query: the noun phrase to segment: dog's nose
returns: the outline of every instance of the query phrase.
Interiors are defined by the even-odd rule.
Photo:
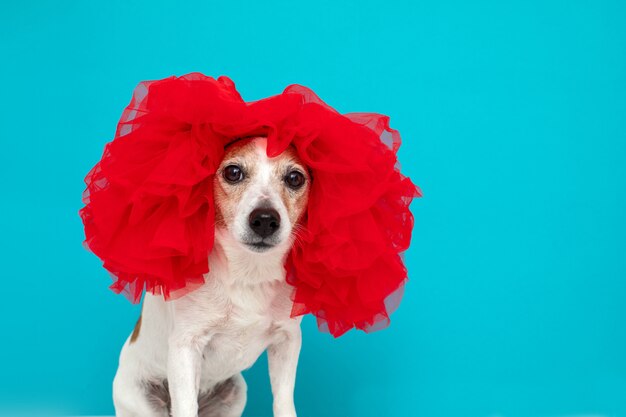
[[[280,226],[280,215],[276,210],[269,208],[259,208],[251,211],[249,218],[249,224],[251,229],[258,235],[263,238],[270,236],[278,230]]]

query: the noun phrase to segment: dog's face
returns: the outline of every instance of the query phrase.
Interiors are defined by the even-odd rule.
[[[263,138],[255,138],[236,142],[227,147],[224,158],[216,174],[214,182],[214,196],[216,207],[216,229],[238,245],[253,253],[286,252],[291,245],[297,231],[298,223],[306,208],[310,183],[310,175],[292,147],[276,157],[268,158],[266,154],[267,139]]]

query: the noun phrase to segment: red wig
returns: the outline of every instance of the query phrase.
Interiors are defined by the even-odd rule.
[[[144,290],[163,295],[166,300],[185,294],[203,283],[209,270],[208,253],[213,249],[214,231],[213,177],[224,155],[224,146],[240,137],[266,136],[268,157],[277,156],[292,144],[313,175],[307,211],[303,220],[304,233],[293,246],[286,262],[287,280],[294,287],[292,316],[313,313],[317,318],[319,326],[337,337],[354,327],[367,331],[375,330],[389,323],[389,315],[399,302],[407,273],[400,254],[409,247],[413,221],[408,205],[421,191],[400,173],[396,153],[400,145],[399,132],[390,128],[386,116],[364,113],[340,114],[320,100],[310,89],[297,85],[288,86],[282,94],[254,102],[244,102],[230,79],[221,76],[218,80],[196,73],[140,83],[120,120],[114,140],[106,145],[102,158],[88,174],[80,215],[84,223],[87,247],[103,260],[104,266],[114,277],[113,291],[126,294],[133,302],[138,302]]]

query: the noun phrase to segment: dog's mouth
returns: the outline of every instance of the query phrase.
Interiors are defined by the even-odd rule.
[[[276,245],[262,241],[258,242],[247,242],[245,243],[248,248],[255,252],[260,252],[258,253],[264,252],[274,247]]]

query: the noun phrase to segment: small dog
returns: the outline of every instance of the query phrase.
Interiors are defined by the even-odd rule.
[[[115,410],[118,417],[236,417],[241,416],[246,402],[246,384],[240,372],[253,365],[259,356],[267,349],[275,417],[296,417],[293,396],[297,365],[301,343],[300,317],[290,318],[293,287],[286,282],[284,264],[288,252],[297,236],[300,221],[306,209],[311,180],[310,175],[293,148],[272,159],[266,156],[266,138],[257,137],[237,141],[228,146],[223,160],[214,178],[214,197],[216,208],[215,245],[209,256],[210,271],[204,284],[196,290],[176,300],[165,302],[162,297],[146,294],[141,315],[133,331],[124,344],[113,386]]]

